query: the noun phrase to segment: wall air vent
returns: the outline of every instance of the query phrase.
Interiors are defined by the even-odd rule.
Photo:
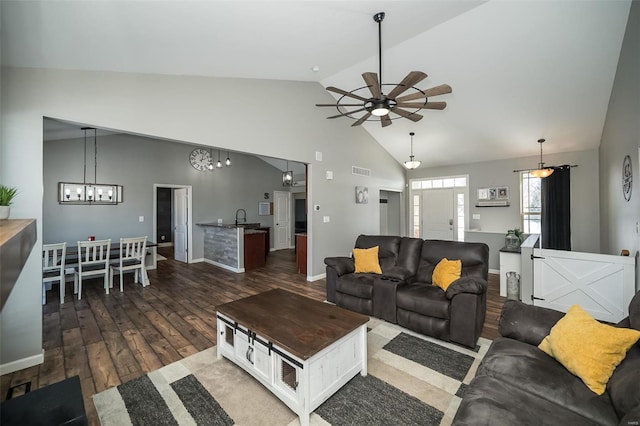
[[[371,170],[369,169],[364,168],[356,166],[352,166],[352,174],[355,175],[368,177],[371,176]]]

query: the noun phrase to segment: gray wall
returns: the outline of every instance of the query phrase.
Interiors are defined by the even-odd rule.
[[[43,243],[67,242],[75,245],[76,241],[86,239],[88,235],[95,235],[97,239],[110,238],[115,241],[124,236],[153,235],[153,198],[154,184],[192,185],[193,193],[193,223],[216,222],[219,217],[226,223],[232,223],[235,219],[236,208],[246,209],[248,222],[259,222],[264,226],[272,226],[273,216],[258,216],[258,203],[264,201],[263,194],[283,189],[281,182],[281,171],[256,157],[237,153],[230,153],[232,166],[203,172],[195,170],[187,160],[194,146],[185,144],[124,134],[98,137],[98,182],[115,183],[124,186],[124,204],[111,206],[60,205],[57,201],[57,182],[83,182],[83,139],[48,141],[44,143],[44,168]],[[193,259],[203,259],[203,228],[193,225]],[[87,181],[93,182],[93,143],[88,143]],[[144,216],[144,222],[139,222],[139,216]],[[226,151],[221,153],[223,161],[226,156]],[[217,160],[217,150],[213,154]]]
[[[351,128],[348,120],[327,120],[325,112],[313,105],[334,100],[318,83],[151,75],[141,74],[5,68],[1,72],[1,146],[0,180],[5,184],[20,187],[21,194],[12,208],[12,218],[37,218],[39,239],[1,314],[0,363],[22,362],[27,366],[42,353],[42,321],[40,267],[39,262],[43,231],[43,155],[42,128],[43,116],[155,138],[172,140],[309,163],[308,198],[311,205],[320,205],[320,210],[309,213],[309,240],[310,276],[321,276],[324,272],[323,257],[349,252],[358,233],[376,233],[379,228],[378,188],[403,190],[404,170],[363,128]],[[372,195],[368,205],[355,205],[353,193],[356,185],[367,185]],[[372,169],[370,178],[351,175],[351,165]],[[334,180],[326,180],[324,173],[333,170]],[[316,161],[316,152],[322,152],[322,161]],[[324,224],[322,217],[330,215],[330,222]],[[230,212],[237,207],[227,203]]]
[[[608,110],[599,151],[601,205],[600,203],[602,253],[618,255],[623,248],[636,255],[640,249],[640,237],[635,225],[640,219],[640,164],[639,160],[640,150],[640,1],[634,1],[631,7]],[[625,155],[630,155],[632,161],[633,177],[632,192],[630,202],[624,199],[621,186],[622,178],[622,163]],[[640,284],[640,268],[636,268],[636,289]]]
[[[494,161],[426,169],[417,169],[409,173],[410,179],[443,176],[468,175],[469,197],[470,208],[469,213],[470,218],[475,214],[480,214],[480,220],[470,220],[469,228],[491,232],[505,232],[510,229],[520,226],[519,185],[519,174],[512,170],[536,167],[539,156]],[[571,169],[571,226],[573,250],[578,251],[599,253],[600,251],[598,179],[598,154],[596,150],[554,154],[544,154],[544,162],[549,165],[574,164],[579,166]],[[507,185],[510,189],[510,207],[475,207],[477,199],[477,188]],[[548,141],[545,145],[552,146],[553,141]]]

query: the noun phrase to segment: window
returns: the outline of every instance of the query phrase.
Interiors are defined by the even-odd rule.
[[[541,211],[542,207],[541,186],[541,178],[537,178],[526,172],[521,172],[521,206],[522,228],[524,233],[531,234],[541,234]]]

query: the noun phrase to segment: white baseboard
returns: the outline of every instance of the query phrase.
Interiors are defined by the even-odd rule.
[[[500,274],[500,270],[498,269],[488,269],[488,273],[495,274],[499,275]]]
[[[40,354],[36,355],[14,361],[0,365],[0,375],[4,375],[20,370],[44,363],[44,348]]]
[[[244,273],[246,269],[242,268],[237,268],[217,262],[207,259],[202,260],[206,263],[208,263],[221,268],[237,273]]]
[[[199,258],[197,259],[192,259],[190,263],[198,263],[203,262],[206,260],[203,258]]]
[[[307,281],[312,282],[326,278],[326,273],[324,273],[314,276],[307,276]]]

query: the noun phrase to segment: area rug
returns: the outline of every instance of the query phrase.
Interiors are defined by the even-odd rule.
[[[466,386],[474,376],[478,365],[492,342],[481,337],[475,349],[470,349],[429,338],[377,319],[371,319],[368,325],[368,375],[364,377],[358,375],[315,410],[310,419],[310,425],[450,425],[457,410]],[[102,425],[273,425],[292,426],[300,424],[297,416],[250,375],[226,359],[217,360],[215,346],[121,385],[92,396]]]

